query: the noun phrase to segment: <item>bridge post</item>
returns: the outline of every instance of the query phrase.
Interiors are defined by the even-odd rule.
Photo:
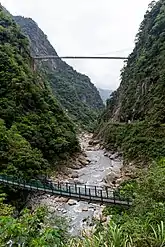
[[[75,191],[77,195],[77,184],[75,184]],[[79,188],[80,188],[80,187],[79,186]]]
[[[45,181],[43,184],[44,188],[44,192],[46,193]]]
[[[102,190],[100,190],[101,196],[101,201],[103,204],[103,197]]]
[[[71,189],[69,184],[69,194],[71,197]]]
[[[50,185],[50,187],[53,195],[53,184],[51,180]]]
[[[68,193],[68,183],[66,181],[66,190]]]
[[[58,190],[60,186],[59,181],[58,180],[58,185],[57,183],[58,186]]]
[[[91,189],[89,187],[89,193],[90,203],[91,201]]]
[[[13,184],[14,180],[13,182],[13,176],[11,179],[12,185],[15,185]]]
[[[106,188],[107,200],[108,198],[108,187],[106,187]]]
[[[36,181],[36,182],[37,192],[38,190],[38,181]]]
[[[3,175],[5,176],[5,180],[7,181],[8,184],[8,179],[7,175]]]
[[[81,197],[81,191],[79,186],[79,200]]]
[[[85,197],[87,194],[87,189],[85,184]]]
[[[23,179],[22,183],[24,188],[25,188],[25,180]]]
[[[59,184],[60,195],[62,196],[62,191],[61,184]]]
[[[95,195],[97,198],[97,187],[95,185]]]
[[[32,191],[31,182],[30,183],[30,191]]]

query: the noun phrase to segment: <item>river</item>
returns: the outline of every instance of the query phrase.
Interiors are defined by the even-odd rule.
[[[81,184],[92,185],[96,185],[102,187],[106,186],[106,182],[108,182],[109,187],[114,185],[110,183],[115,179],[120,178],[121,173],[120,168],[121,170],[123,164],[121,159],[117,158],[117,156],[111,153],[107,153],[97,142],[95,144],[89,145],[92,135],[84,133],[80,137],[80,142],[82,150],[85,154],[86,159],[89,161],[89,164],[80,169],[76,169],[76,178],[68,179],[63,180],[63,182],[75,182]],[[102,220],[107,220],[102,218],[102,212],[105,206],[97,204],[82,201],[78,201],[70,199],[69,201],[65,198],[58,198],[54,196],[44,195],[40,198],[40,203],[48,206],[50,211],[58,213],[60,216],[64,216],[70,220],[70,233],[73,235],[80,235],[82,231],[88,232],[94,228],[93,219]],[[110,178],[105,182],[105,181],[108,176]],[[109,156],[114,156],[110,159]],[[75,171],[73,168],[73,174]]]

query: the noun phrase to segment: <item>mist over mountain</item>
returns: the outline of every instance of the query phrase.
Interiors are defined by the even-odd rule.
[[[104,104],[106,104],[106,101],[110,96],[113,91],[108,89],[104,89],[98,88],[99,92]]]

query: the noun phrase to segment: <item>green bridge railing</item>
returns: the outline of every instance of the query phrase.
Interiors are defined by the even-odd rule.
[[[130,199],[122,196],[117,192],[112,190],[107,187],[103,188],[97,186],[93,186],[69,183],[55,183],[51,181],[45,180],[38,180],[32,179],[28,181],[23,180],[16,177],[2,174],[1,176],[0,174],[0,182],[1,184],[20,188],[26,190],[45,192],[46,193],[60,196],[74,198],[80,200],[85,200],[91,202],[97,202],[107,204],[115,204],[119,205],[128,206],[132,205],[132,203]]]

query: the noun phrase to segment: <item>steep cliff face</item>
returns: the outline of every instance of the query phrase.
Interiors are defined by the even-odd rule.
[[[151,3],[142,23],[141,23],[139,31],[136,37],[136,42],[135,47],[124,67],[121,76],[121,83],[117,91],[113,92],[110,98],[107,102],[106,110],[104,112],[100,120],[100,125],[98,128],[98,132],[110,148],[114,148],[123,151],[125,158],[132,160],[136,159],[143,163],[149,160],[164,157],[165,153],[165,28],[165,0],[159,0],[161,1]]]
[[[96,120],[98,111],[103,108],[103,103],[99,94],[95,86],[93,85],[88,77],[77,72],[70,66],[66,63],[60,59],[56,60],[51,60],[47,61],[39,62],[38,66],[46,75],[50,83],[53,93],[57,97],[61,104],[67,111],[69,113],[73,120],[84,125],[90,125]],[[28,36],[30,43],[31,53],[34,55],[58,55],[54,49],[43,32],[33,20],[28,18],[24,18],[20,16],[14,17],[14,19],[21,27],[26,36]]]
[[[110,118],[121,121],[126,122],[129,120],[135,121],[136,120],[144,120],[165,122],[165,51],[165,33],[164,29],[165,23],[165,0],[160,0],[159,2],[150,4],[149,8],[145,15],[143,22],[141,23],[139,31],[136,37],[136,44],[134,50],[130,55],[121,75],[122,79],[119,89],[114,93],[108,103],[106,114],[108,114],[108,118]]]
[[[48,84],[39,74],[35,75],[34,74],[31,68],[30,52],[27,38],[23,35],[16,24],[6,12],[0,7],[0,75],[0,160],[0,172],[8,173],[16,176],[33,177],[46,171],[51,166],[55,166],[57,162],[67,154],[72,154],[78,147],[78,143],[72,122],[68,118],[49,89]]]

